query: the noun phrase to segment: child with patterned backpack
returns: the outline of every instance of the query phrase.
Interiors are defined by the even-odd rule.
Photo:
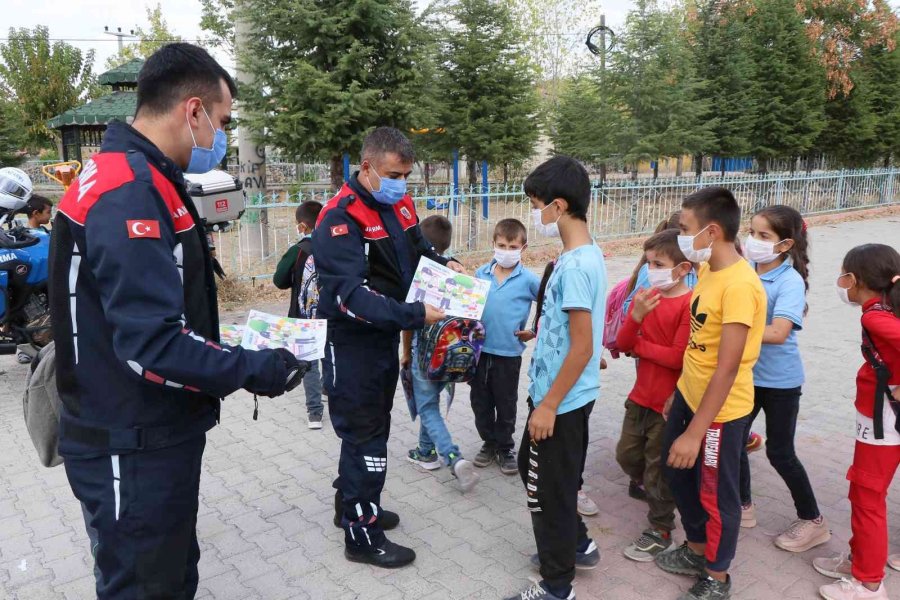
[[[441,457],[457,479],[463,492],[469,491],[476,485],[480,478],[473,464],[463,458],[458,446],[454,443],[440,410],[441,393],[449,386],[447,380],[437,382],[432,365],[437,362],[440,371],[443,356],[433,360],[434,342],[440,342],[442,331],[457,324],[462,326],[459,330],[459,338],[475,338],[479,352],[483,338],[483,328],[478,321],[459,319],[448,319],[430,326],[424,330],[403,332],[401,367],[411,369],[412,389],[416,411],[420,419],[420,432],[418,446],[407,453],[409,461],[427,470],[439,469],[442,465]],[[444,254],[449,248],[452,236],[452,225],[448,219],[440,215],[433,215],[423,220],[420,225],[423,234],[439,254]]]

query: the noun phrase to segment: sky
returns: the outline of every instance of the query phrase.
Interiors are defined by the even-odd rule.
[[[107,58],[117,52],[117,38],[103,33],[105,25],[114,30],[119,27],[125,32],[139,25],[146,27],[146,7],[156,5],[156,0],[0,0],[0,42],[5,41],[10,27],[24,27],[31,28],[38,24],[49,26],[50,38],[63,38],[83,50],[94,48],[96,55],[95,72],[102,72]],[[201,11],[200,0],[159,0],[169,29],[188,41],[206,37],[199,27]],[[623,23],[627,12],[633,4],[632,0],[606,0],[600,3],[607,16],[607,23],[614,29]],[[226,68],[233,69],[229,59],[223,55],[216,55]]]

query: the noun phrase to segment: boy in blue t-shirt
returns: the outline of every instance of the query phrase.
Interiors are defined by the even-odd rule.
[[[521,264],[521,254],[527,246],[527,229],[519,220],[509,218],[498,221],[493,234],[494,258],[476,271],[476,277],[492,283],[482,318],[485,329],[485,340],[475,377],[470,383],[471,391],[470,397],[477,430],[483,442],[483,446],[472,462],[479,467],[487,467],[496,460],[504,474],[513,475],[518,472],[513,436],[516,420],[518,396],[518,384],[525,342],[534,338],[534,332],[524,329],[540,284],[538,277]]]
[[[563,250],[549,279],[540,312],[537,341],[530,369],[529,416],[518,457],[520,474],[527,489],[527,503],[531,516],[538,553],[532,560],[539,563],[542,581],[508,600],[575,600],[572,584],[575,568],[594,568],[599,561],[599,553],[577,511],[577,496],[587,451],[589,416],[600,390],[600,370],[607,276],[602,252],[592,240],[585,220],[591,199],[591,185],[587,172],[577,160],[564,156],[556,156],[536,168],[525,181],[524,190],[531,202],[535,229],[547,237],[561,237]]]

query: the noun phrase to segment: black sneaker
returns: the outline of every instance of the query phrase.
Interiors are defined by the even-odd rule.
[[[514,475],[518,474],[518,465],[515,452],[511,450],[502,450],[497,453],[496,459],[499,465],[501,472],[506,475]]]
[[[400,518],[398,514],[394,512],[382,509],[382,515],[378,522],[382,530],[387,531],[394,529],[399,525]],[[342,528],[341,518],[342,514],[342,494],[339,489],[335,494],[335,511],[333,521],[335,528]]]
[[[488,467],[494,460],[497,452],[495,448],[487,444],[484,444],[481,449],[476,455],[473,460],[473,464],[480,468]]]
[[[675,574],[700,577],[705,576],[706,560],[704,556],[697,555],[691,550],[685,541],[681,546],[672,551],[659,553],[654,559],[658,567],[667,572]]]
[[[648,501],[646,491],[642,484],[634,481],[630,481],[628,490],[628,494],[631,498],[646,502]]]
[[[363,563],[382,568],[397,568],[405,566],[413,562],[416,558],[416,554],[412,549],[401,546],[385,539],[384,543],[381,548],[376,549],[345,546],[345,557],[352,562]]]
[[[560,597],[552,594],[540,583],[535,583],[533,586],[520,593],[505,599],[506,600],[576,600],[574,589],[572,589],[567,597]]]
[[[576,552],[575,568],[578,570],[589,570],[593,569],[599,564],[600,558],[600,553],[593,540],[590,540],[589,544],[584,552]],[[540,562],[539,555],[535,553],[531,558],[531,562],[532,566],[538,569],[540,568]]]
[[[726,582],[720,582],[704,574],[698,578],[698,580],[688,592],[679,596],[678,600],[726,600],[731,598],[730,590],[731,586],[731,579],[728,575]]]

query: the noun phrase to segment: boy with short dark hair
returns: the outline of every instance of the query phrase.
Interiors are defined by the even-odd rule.
[[[402,354],[400,363],[402,367],[410,366],[412,378],[413,395],[420,422],[420,432],[417,447],[408,451],[408,460],[429,471],[441,468],[441,457],[457,479],[463,492],[469,491],[476,485],[480,478],[471,462],[463,458],[458,446],[454,443],[440,410],[440,399],[443,391],[449,387],[447,383],[428,380],[419,368],[418,354],[422,341],[421,331],[404,331],[402,335]],[[431,215],[420,222],[422,233],[438,254],[444,255],[450,247],[452,235],[452,225],[448,219],[441,215]]]
[[[50,223],[52,215],[52,209],[53,203],[47,198],[37,194],[33,194],[28,201],[24,210],[28,221],[28,228],[33,229],[40,229],[46,232],[50,232],[45,226]]]
[[[738,254],[734,243],[740,224],[740,208],[730,190],[714,187],[699,190],[684,199],[680,221],[679,247],[690,262],[702,263],[691,301],[691,334],[676,392],[670,401],[662,453],[667,478],[681,517],[687,540],[678,550],[657,554],[656,564],[667,572],[698,577],[697,583],[678,600],[724,600],[731,597],[731,579],[727,572],[735,555],[741,517],[739,485],[740,461],[747,421],[754,405],[753,368],[759,356],[766,320],[767,298],[759,278],[751,266]]]
[[[561,238],[563,250],[548,281],[539,318],[538,335],[530,369],[529,416],[518,457],[519,471],[527,491],[527,505],[530,512],[538,554],[532,560],[539,563],[542,581],[507,600],[575,600],[572,584],[576,567],[593,569],[599,561],[599,553],[577,511],[577,497],[587,449],[589,416],[600,390],[600,364],[607,278],[603,254],[591,237],[586,221],[591,201],[591,185],[587,172],[579,162],[568,156],[556,156],[536,168],[525,181],[524,190],[531,202],[535,229],[542,235]]]
[[[519,220],[510,218],[498,221],[493,234],[494,258],[476,271],[476,277],[492,283],[482,318],[485,329],[485,342],[479,361],[475,378],[470,382],[471,390],[470,398],[477,430],[484,444],[474,459],[476,467],[486,467],[496,461],[504,474],[513,475],[518,472],[513,436],[517,411],[519,377],[525,342],[534,338],[534,333],[526,329],[526,324],[540,284],[538,277],[521,264],[522,253],[527,247],[527,229]]]
[[[616,450],[616,460],[632,481],[643,481],[649,506],[648,517],[650,525],[624,552],[627,558],[640,562],[652,562],[655,556],[672,545],[671,533],[675,527],[675,502],[663,477],[663,467],[660,458],[665,422],[662,412],[669,397],[673,394],[682,370],[683,358],[690,333],[690,308],[691,290],[684,280],[693,268],[678,246],[678,229],[668,229],[654,235],[644,243],[649,289],[639,289],[633,299],[627,317],[617,335],[616,347],[638,359],[637,380],[625,403],[625,414],[620,437]]]
[[[311,236],[323,204],[309,199],[298,206],[295,213],[296,227],[300,240],[288,249],[279,262],[272,282],[280,289],[291,289],[291,299],[288,316],[292,318],[315,319],[317,315],[318,295],[317,281]],[[323,410],[322,393],[322,385],[319,361],[311,361],[311,367],[303,379],[303,384],[308,415],[308,428],[316,430],[322,429]]]

